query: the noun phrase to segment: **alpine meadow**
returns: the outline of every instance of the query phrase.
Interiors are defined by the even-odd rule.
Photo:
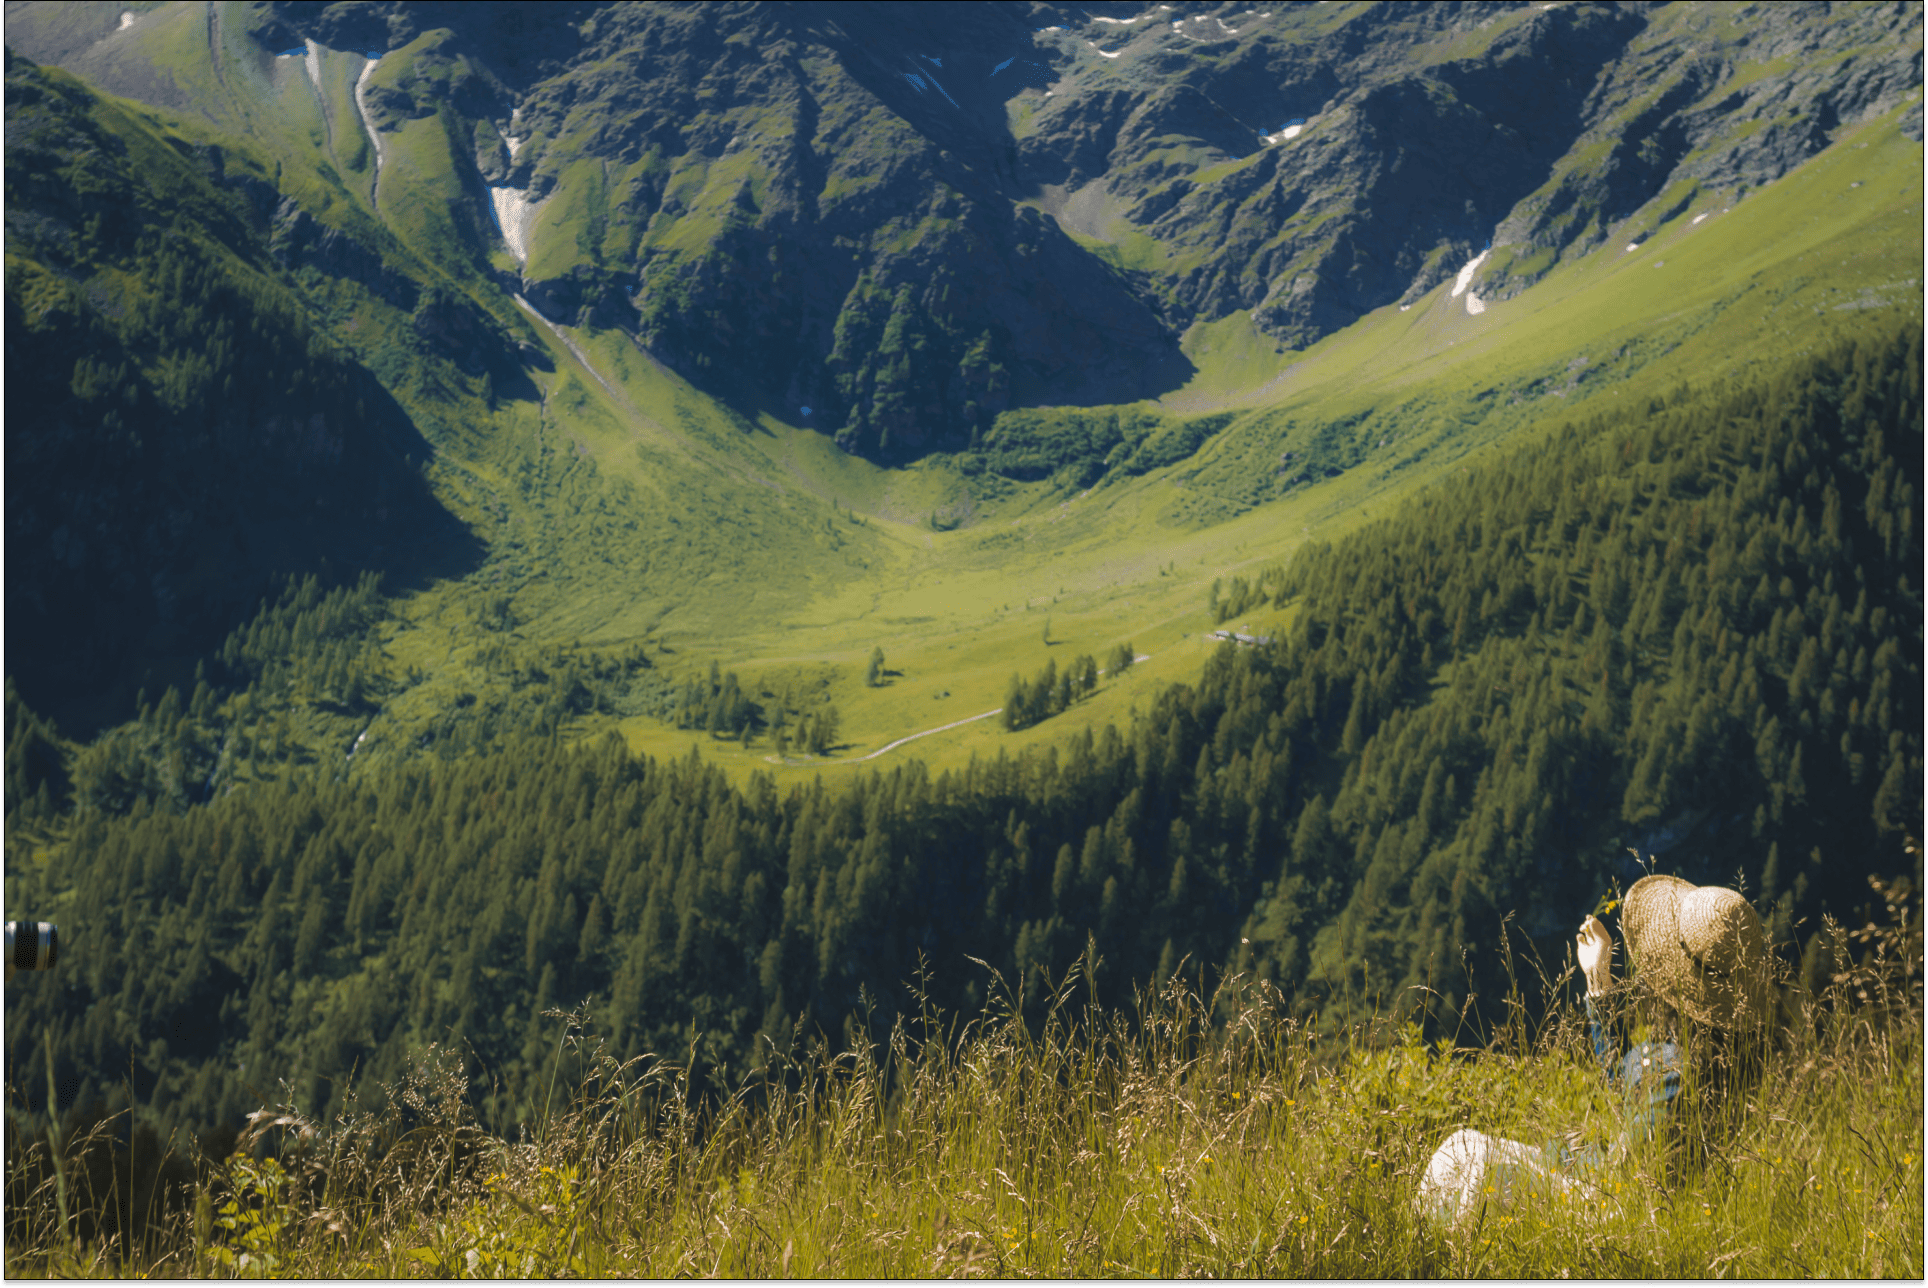
[[[1920,1277],[1923,1273],[1923,37],[1919,3],[1491,2],[554,0],[8,0],[5,9],[5,910],[22,931],[5,994],[5,1269],[10,1276]],[[1584,1184],[1497,1195],[1455,1223],[1414,1206],[1435,1149],[1457,1130],[1604,1151],[1627,1127],[1573,936],[1651,873],[1740,892],[1771,953],[1777,1016],[1764,1072],[1711,1117],[1633,1143]],[[52,969],[27,967],[34,921],[58,924]]]

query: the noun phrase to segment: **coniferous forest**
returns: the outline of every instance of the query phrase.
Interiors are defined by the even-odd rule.
[[[9,911],[86,927],[57,971],[9,997],[8,1068],[53,1067],[63,1103],[131,1091],[166,1127],[231,1123],[288,1084],[298,1103],[325,1114],[354,1088],[394,1081],[430,1042],[463,1051],[482,1120],[505,1132],[537,1111],[557,1035],[550,1010],[585,1004],[618,1053],[685,1051],[716,1072],[746,1071],[791,1033],[886,1031],[922,967],[939,1006],[982,1007],[992,968],[1011,980],[1055,979],[1095,942],[1100,984],[1243,970],[1274,981],[1302,1013],[1336,1025],[1424,982],[1441,1031],[1482,1023],[1505,986],[1503,948],[1557,955],[1574,919],[1651,854],[1690,879],[1745,886],[1795,969],[1815,972],[1816,911],[1854,907],[1870,870],[1900,869],[1903,839],[1922,830],[1921,331],[1914,325],[1862,333],[1753,384],[1717,384],[1559,425],[1521,447],[1487,453],[1389,518],[1215,592],[1220,619],[1267,601],[1290,613],[1276,643],[1219,648],[1196,683],[1160,689],[1133,721],[934,775],[914,761],[783,792],[763,777],[740,789],[705,761],[638,758],[616,738],[575,744],[562,733],[567,715],[617,702],[652,671],[642,654],[598,668],[561,658],[507,705],[461,713],[378,777],[278,757],[272,694],[351,711],[389,678],[365,632],[382,610],[377,584],[297,584],[206,662],[196,689],[144,699],[139,719],[76,757],[9,691],[6,712],[9,833],[48,838],[45,860],[10,868]],[[1072,686],[1019,679],[1030,718],[1076,722],[1090,664]],[[666,711],[723,703],[726,733],[749,721],[722,681],[712,691],[663,694]]]

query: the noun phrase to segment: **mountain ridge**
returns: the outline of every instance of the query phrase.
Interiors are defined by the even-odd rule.
[[[1907,4],[1755,9],[1643,4],[1265,7],[1201,4],[1100,14],[1065,5],[915,6],[901,13],[834,5],[581,6],[536,26],[489,6],[283,3],[246,11],[255,49],[314,39],[382,53],[365,95],[376,136],[440,124],[434,150],[429,185],[442,199],[425,255],[451,271],[509,280],[551,318],[620,327],[706,391],[819,428],[850,450],[886,462],[964,448],[1008,407],[1127,402],[1182,386],[1193,374],[1177,343],[1186,328],[1244,310],[1280,350],[1303,348],[1387,303],[1409,304],[1483,253],[1469,288],[1478,299],[1508,299],[1564,260],[1588,253],[1656,196],[1758,187],[1819,150],[1841,126],[1882,114],[1919,85],[1920,13]],[[161,100],[109,45],[142,32],[141,23],[88,43],[42,39],[118,91]],[[527,209],[523,260],[504,259],[489,192],[508,192]],[[22,23],[28,53],[42,28]],[[1087,217],[1063,215],[1075,193]]]

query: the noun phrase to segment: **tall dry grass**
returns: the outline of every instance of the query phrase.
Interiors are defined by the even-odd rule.
[[[1529,1197],[1450,1229],[1421,1222],[1411,1207],[1420,1170],[1444,1136],[1465,1125],[1526,1141],[1610,1135],[1621,1110],[1594,1065],[1581,1018],[1563,1002],[1529,1023],[1523,1009],[1477,1050],[1424,1040],[1412,1024],[1333,1036],[1293,1017],[1267,987],[1235,979],[1206,998],[1178,978],[1116,1010],[1094,1003],[1082,967],[1062,981],[1036,1030],[1022,1021],[1025,999],[1001,991],[982,1016],[949,1026],[926,1006],[873,1046],[768,1051],[766,1068],[731,1092],[692,1086],[688,1058],[609,1059],[578,1016],[559,1016],[558,1107],[532,1140],[503,1142],[478,1125],[457,1060],[432,1050],[379,1111],[313,1124],[291,1107],[261,1112],[225,1155],[175,1190],[149,1185],[150,1220],[113,1221],[95,1209],[127,1199],[140,1161],[108,1148],[107,1187],[70,1185],[73,1212],[63,1238],[48,1139],[17,1137],[7,1176],[8,1273],[272,1276],[865,1276],[1616,1277],[1921,1276],[1923,1238],[1921,953],[1908,891],[1878,887],[1901,921],[1853,932],[1835,926],[1833,975],[1717,1135],[1689,1153],[1656,1142],[1605,1174],[1601,1203]],[[69,1177],[85,1176],[115,1124],[64,1142]]]

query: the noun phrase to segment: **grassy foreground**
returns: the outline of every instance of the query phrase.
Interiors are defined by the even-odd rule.
[[[1531,1021],[1517,993],[1484,1048],[1424,1043],[1410,1024],[1331,1035],[1236,980],[1206,1000],[1177,976],[1120,1012],[1094,1003],[1078,968],[1040,1007],[1003,994],[975,1021],[948,1029],[932,1014],[846,1056],[772,1051],[765,1071],[731,1096],[700,1096],[679,1060],[645,1057],[619,1067],[573,1017],[558,1015],[557,1109],[536,1140],[506,1144],[474,1120],[453,1055],[431,1050],[380,1110],[313,1125],[291,1110],[263,1111],[229,1154],[176,1191],[128,1198],[126,1163],[89,1168],[114,1125],[66,1145],[65,1194],[41,1140],[23,1148],[17,1125],[7,1175],[7,1275],[358,1277],[709,1276],[1284,1277],[1920,1277],[1923,1264],[1921,937],[1903,886],[1880,894],[1905,912],[1900,927],[1833,933],[1840,969],[1702,1163],[1673,1171],[1657,1145],[1607,1173],[1600,1205],[1528,1197],[1450,1230],[1420,1222],[1409,1206],[1430,1151],[1461,1125],[1528,1141],[1605,1138],[1617,1106],[1594,1068],[1577,1008],[1557,1003]],[[115,1206],[151,1210],[144,1239],[113,1236]],[[1570,994],[1571,969],[1545,993]]]

